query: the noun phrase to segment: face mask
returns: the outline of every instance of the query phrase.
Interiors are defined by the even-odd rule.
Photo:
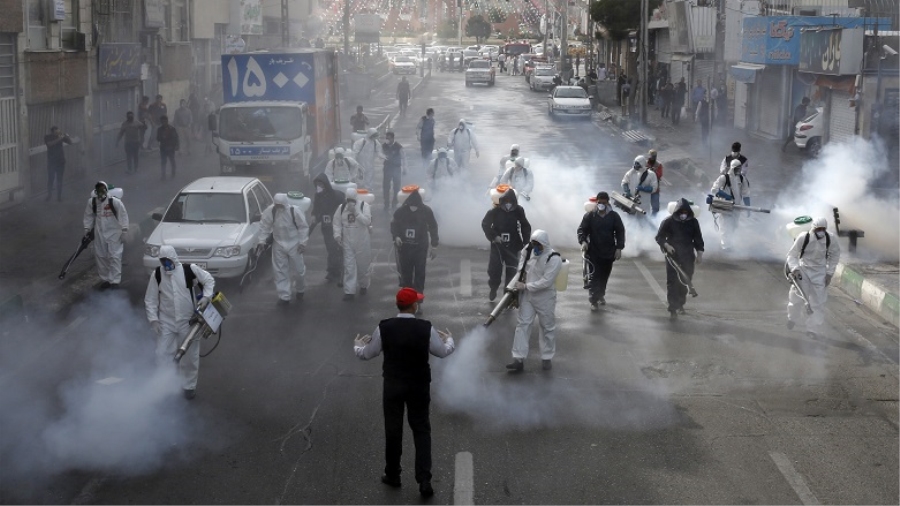
[[[318,186],[316,188],[316,193],[322,193],[324,191],[324,187]]]
[[[679,214],[679,219],[682,221],[686,221],[688,218],[688,214],[686,213],[683,213]]]
[[[175,267],[175,262],[167,258],[164,258],[160,260],[162,266],[164,270],[167,274],[170,274],[174,271]]]
[[[106,190],[96,190],[97,198],[102,201],[106,199],[108,194]]]
[[[735,158],[740,156],[740,152],[732,151],[731,153],[732,157],[736,157]]]
[[[824,238],[825,234],[823,231],[815,231],[815,234],[818,240]]]
[[[416,206],[409,206],[410,211],[414,212],[417,211],[418,207]]]
[[[597,204],[597,209],[602,212],[606,210],[607,208],[608,207],[604,204],[600,203],[601,204]]]
[[[513,158],[518,157],[518,151],[514,151],[516,150],[512,151],[510,155],[512,159]]]
[[[737,169],[734,169],[734,173],[736,176],[740,176],[742,172],[739,168],[735,168]]]
[[[543,250],[543,246],[539,244],[532,244],[533,252],[534,255],[539,256],[542,254]]]
[[[505,209],[507,211],[511,211],[513,208],[513,204],[511,203],[504,203],[503,205],[503,209]]]

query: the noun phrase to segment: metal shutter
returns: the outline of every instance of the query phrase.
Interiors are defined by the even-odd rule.
[[[709,89],[709,85],[715,77],[715,72],[716,62],[713,60],[695,60],[693,67],[693,74],[690,88],[691,86],[691,89],[699,78],[705,88]]]
[[[668,29],[655,30],[656,34],[656,39],[657,45],[656,50],[657,60],[661,63],[670,63],[672,54]]]
[[[782,123],[781,119],[782,101],[780,77],[781,72],[780,68],[773,68],[769,67],[761,71],[762,75],[758,77],[756,85],[759,89],[758,95],[759,99],[759,103],[756,109],[758,112],[758,132],[766,136],[774,138],[781,138]]]
[[[850,97],[848,93],[842,92],[834,89],[831,94],[830,105],[829,142],[834,143],[847,140],[855,135],[856,109],[850,107],[849,102]]]

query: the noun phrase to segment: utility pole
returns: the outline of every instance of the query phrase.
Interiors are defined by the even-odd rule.
[[[463,32],[462,27],[462,11],[463,13],[462,4],[462,0],[457,0],[458,14],[458,44],[461,48],[462,44],[462,36]]]
[[[290,47],[290,24],[288,0],[281,0],[281,27],[282,47],[286,48]]]
[[[342,23],[343,27],[343,48],[345,56],[350,57],[349,44],[349,36],[350,14],[350,0],[344,0]]]
[[[568,83],[570,69],[567,63],[568,59],[568,49],[567,45],[568,27],[567,17],[568,5],[568,0],[561,0],[562,5],[560,23],[560,27],[561,31],[560,36],[560,56],[558,66],[560,73],[565,77],[566,81],[562,84],[567,85]]]
[[[549,60],[547,48],[548,38],[548,34],[551,24],[549,6],[549,0],[545,0],[544,4],[545,8],[544,18],[543,43],[542,47],[543,49],[543,56],[547,59],[548,64],[550,60]]]
[[[647,106],[648,74],[648,52],[647,48],[648,36],[648,0],[641,0],[640,48],[640,57],[639,92],[637,96],[639,100],[641,125],[647,125]]]

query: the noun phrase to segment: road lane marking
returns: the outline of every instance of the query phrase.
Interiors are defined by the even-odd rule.
[[[666,293],[640,260],[634,260],[635,264],[641,273],[663,304],[667,304],[667,300]]]
[[[455,461],[454,496],[454,505],[474,505],[474,486],[473,463],[473,455],[469,452],[460,452],[456,454]]]
[[[777,452],[769,452],[769,454],[779,470],[796,493],[804,505],[818,505],[821,504],[808,487],[803,478],[795,469],[788,458],[784,454]]]
[[[471,259],[462,259],[460,262],[460,292],[461,296],[472,297],[472,282],[471,278],[472,274],[471,269]]]

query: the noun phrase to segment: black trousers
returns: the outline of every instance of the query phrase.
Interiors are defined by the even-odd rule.
[[[419,483],[432,481],[431,430],[429,415],[430,397],[430,383],[423,384],[390,379],[385,379],[383,385],[383,408],[385,425],[386,463],[384,473],[390,477],[399,477],[401,472],[400,462],[402,453],[403,425],[404,407],[408,410],[407,419],[414,438],[415,450],[415,479]]]
[[[333,236],[333,224],[323,224],[320,226],[327,253],[327,274],[329,278],[337,279],[341,279],[343,271],[343,251]]]
[[[501,281],[501,276],[505,270],[505,276],[504,287],[507,286],[516,274],[516,269],[518,265],[519,252],[511,248],[493,243],[490,248],[490,254],[488,267],[489,283],[489,289],[494,290],[499,288]]]
[[[680,122],[681,111],[684,104],[673,103],[671,114],[672,124],[677,126]]]
[[[668,310],[671,311],[682,309],[686,301],[688,289],[679,279],[676,271],[667,261],[666,265],[667,283],[667,292]],[[694,258],[681,258],[677,259],[679,264],[687,275],[692,278],[695,265]]]
[[[139,161],[140,142],[125,142],[124,147],[126,156],[127,168],[127,173],[132,173],[137,170]]]
[[[672,108],[671,100],[663,99],[662,104],[661,115],[662,119],[668,117],[670,112]]]
[[[385,207],[387,210],[396,207],[397,199],[397,194],[401,188],[401,170],[398,166],[397,168],[384,168],[383,175],[383,192]],[[393,191],[391,188],[393,183]]]
[[[589,301],[592,303],[599,301],[600,298],[605,296],[608,280],[610,276],[614,261],[613,259],[605,259],[588,257],[594,267],[593,274],[589,280]]]
[[[57,200],[61,200],[62,185],[65,166],[65,162],[48,162],[47,167],[48,181],[47,190],[48,194],[46,198],[50,200],[55,185],[57,192]]]
[[[160,150],[160,154],[161,174],[164,179],[166,175],[167,159],[171,165],[171,176],[174,177],[177,168],[175,158],[175,151],[166,151]]]
[[[400,273],[400,286],[413,288],[420,293],[424,293],[428,247],[427,245],[409,245],[405,244],[400,247],[399,253]]]
[[[432,154],[434,147],[435,141],[433,138],[429,140],[424,139],[420,141],[421,151],[421,155],[424,160],[429,160]]]

